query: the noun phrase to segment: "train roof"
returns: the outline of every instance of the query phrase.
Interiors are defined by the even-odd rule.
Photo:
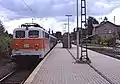
[[[42,26],[36,23],[25,23],[20,25],[22,26],[20,27],[32,27],[30,26],[34,27],[38,27],[42,29],[44,29]]]
[[[43,28],[43,27],[36,23],[25,23],[20,25],[22,26],[19,28],[15,28],[14,31],[21,30],[41,30],[48,33],[48,31]]]
[[[44,30],[37,27],[29,27],[28,30]],[[14,31],[21,30],[26,30],[26,27],[22,27],[24,28],[15,28]]]
[[[55,36],[51,35],[48,35],[51,37],[57,39]]]

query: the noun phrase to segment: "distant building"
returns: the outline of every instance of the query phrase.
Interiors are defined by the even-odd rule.
[[[103,22],[98,25],[94,25],[94,28],[92,34],[95,35],[105,38],[103,37],[118,37],[118,31],[120,31],[120,25],[113,24],[112,22],[106,21],[107,22]]]
[[[66,33],[64,33],[62,39],[63,48],[68,48],[68,32]],[[70,49],[72,47],[71,44],[71,34],[70,37]]]
[[[59,31],[55,33],[55,35],[59,41],[60,40],[62,39],[62,33]]]

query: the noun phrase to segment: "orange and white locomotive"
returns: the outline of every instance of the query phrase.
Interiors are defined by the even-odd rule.
[[[13,44],[12,56],[15,62],[20,63],[24,61],[27,62],[29,62],[33,60],[44,58],[45,54],[47,54],[49,50],[55,46],[57,42],[57,38],[51,35],[43,28],[39,25],[35,23],[24,23],[26,24],[22,24],[21,27],[22,28],[18,28],[14,29],[13,33],[13,37],[12,46]]]

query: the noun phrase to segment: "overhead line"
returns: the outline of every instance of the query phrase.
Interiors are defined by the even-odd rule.
[[[33,11],[25,1],[26,0],[23,0],[24,4],[26,5],[29,10],[30,8],[30,12],[31,10],[33,13]]]

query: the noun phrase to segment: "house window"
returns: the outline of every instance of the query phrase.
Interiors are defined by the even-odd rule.
[[[110,29],[108,33],[111,34],[112,32]]]
[[[105,34],[107,34],[107,30],[105,28]]]

